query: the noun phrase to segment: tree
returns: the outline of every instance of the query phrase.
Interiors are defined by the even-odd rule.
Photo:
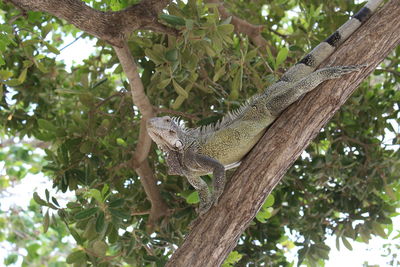
[[[357,10],[360,6],[338,1],[339,12],[332,12],[332,3],[307,5],[293,1],[275,1],[264,5],[262,1],[243,2],[227,1],[222,5],[214,1],[140,1],[84,1],[27,0],[11,0],[9,4],[1,3],[4,20],[0,49],[3,53],[1,75],[3,95],[0,106],[2,129],[7,136],[32,137],[49,143],[46,153],[47,164],[43,169],[62,192],[75,191],[77,197],[63,208],[47,192],[45,200],[35,193],[35,201],[46,209],[56,212],[79,246],[67,258],[67,263],[111,266],[123,262],[136,266],[151,264],[164,265],[171,254],[181,245],[170,261],[170,266],[217,266],[234,247],[236,251],[229,257],[232,261],[241,259],[238,264],[288,265],[284,249],[278,249],[282,244],[299,246],[299,260],[312,265],[328,258],[329,247],[324,244],[325,235],[334,233],[347,248],[351,246],[347,238],[368,242],[371,235],[386,236],[399,203],[399,183],[396,177],[400,163],[398,150],[382,143],[387,132],[399,136],[392,121],[398,119],[400,93],[394,86],[398,81],[400,21],[397,16],[400,4],[392,0],[335,53],[328,63],[338,65],[357,61],[370,62],[368,70],[360,74],[326,84],[286,111],[276,122],[231,179],[219,205],[195,223],[183,244],[183,233],[187,233],[189,224],[196,216],[189,203],[197,203],[196,194],[183,178],[166,175],[166,167],[160,151],[153,149],[144,128],[146,119],[160,113],[174,114],[187,118],[190,125],[202,125],[217,121],[225,112],[270,84],[303,55],[306,47],[314,46],[348,18],[345,12]],[[81,66],[74,66],[71,72],[66,72],[64,64],[49,55],[59,53],[64,34],[98,39],[99,50]],[[265,203],[265,198],[304,149],[355,88],[388,54],[377,73],[385,80],[364,82],[360,90],[320,133],[304,155],[288,172],[285,178]],[[44,217],[44,228],[55,228],[56,217],[51,219],[47,210]],[[298,7],[304,10],[297,18],[289,16],[283,12]],[[294,243],[286,238],[285,228],[295,232],[299,239]],[[267,19],[260,11],[269,10]],[[391,144],[399,144],[396,136]]]

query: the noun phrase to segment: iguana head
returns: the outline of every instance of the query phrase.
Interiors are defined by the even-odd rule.
[[[178,124],[176,120],[168,116],[162,117],[156,117],[152,118],[147,121],[147,131],[152,140],[164,151],[170,150],[179,151],[184,148],[184,133],[182,129]]]

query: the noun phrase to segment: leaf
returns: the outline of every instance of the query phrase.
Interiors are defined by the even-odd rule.
[[[18,80],[20,83],[21,84],[25,81],[27,74],[27,68],[24,68],[20,74],[18,78]]]
[[[30,46],[34,45],[40,42],[40,40],[32,39],[30,40],[28,40],[21,42],[21,46],[23,47]]]
[[[95,214],[98,210],[97,206],[92,208],[86,209],[79,212],[75,214],[74,218],[78,220],[86,219],[87,218]]]
[[[161,19],[170,24],[176,26],[185,26],[185,24],[186,24],[184,19],[180,17],[172,15],[166,14],[161,14],[160,17]]]
[[[45,234],[48,230],[49,224],[50,222],[49,211],[47,211],[44,217],[43,226],[43,230]]]
[[[67,256],[66,261],[68,264],[72,264],[78,262],[86,260],[86,253],[81,250],[77,251],[75,251],[71,253]]]
[[[100,191],[96,189],[90,189],[88,193],[89,193],[90,196],[94,198],[94,199],[100,203],[103,203],[103,199],[102,195]]]
[[[106,197],[107,191],[108,193],[109,188],[108,184],[104,184],[102,189],[101,194],[102,198],[105,199]]]
[[[377,223],[378,222],[373,222],[372,224],[372,228],[374,232],[375,233],[382,237],[386,239],[387,237],[387,236],[381,224]]]
[[[226,73],[225,70],[225,65],[223,65],[217,70],[216,70],[213,78],[213,82],[217,82],[220,78],[220,77]]]
[[[181,96],[185,98],[188,98],[188,93],[174,80],[172,80],[175,91]]]
[[[236,251],[231,251],[227,258],[225,260],[223,264],[222,263],[222,267],[228,267],[233,266],[240,261],[243,256],[243,255]]]
[[[165,58],[170,61],[172,62],[177,61],[178,57],[178,50],[176,49],[170,49],[172,50],[168,50],[165,54]]]
[[[288,53],[288,49],[285,47],[284,47],[280,49],[276,58],[275,70],[286,60]]]
[[[45,39],[48,33],[53,29],[53,25],[50,23],[46,24],[46,25],[42,27],[41,32],[41,36],[44,40]]]
[[[117,199],[109,203],[108,205],[110,208],[114,208],[122,206],[124,203],[124,199],[122,198],[118,199]]]
[[[118,217],[124,219],[130,219],[131,217],[131,215],[127,213],[123,212],[119,210],[113,209],[109,209],[110,212],[113,216]]]
[[[127,147],[128,146],[126,142],[121,138],[117,138],[116,140],[117,144],[123,146],[123,147]]]
[[[60,207],[60,206],[56,198],[54,197],[50,198],[52,199],[53,203],[59,207]]]
[[[200,202],[200,200],[199,195],[197,191],[195,191],[193,192],[186,197],[186,202],[189,204],[196,204]]]
[[[96,232],[101,232],[104,227],[104,212],[100,211],[96,220],[95,229],[96,227]]]
[[[12,77],[13,76],[13,72],[5,69],[1,69],[3,70],[0,70],[0,79],[5,80],[6,80]]]
[[[274,196],[271,193],[266,199],[262,207],[265,208],[270,207],[274,204],[275,200]]]
[[[34,192],[33,194],[33,198],[36,203],[42,206],[47,206],[47,203],[42,199],[40,197],[37,192]]]
[[[50,193],[49,193],[48,189],[45,189],[45,194],[47,202],[49,202]]]
[[[231,24],[221,24],[223,25],[218,25],[217,27],[217,31],[222,34],[227,35],[232,33],[234,29],[234,26]]]
[[[49,51],[57,55],[60,54],[60,51],[55,47],[49,43],[47,42],[43,42]]]
[[[47,120],[43,119],[38,119],[37,121],[40,128],[51,132],[55,132],[57,128],[54,124]]]
[[[82,239],[76,230],[72,228],[69,228],[69,230],[71,234],[75,240],[78,244],[82,244],[83,243]]]
[[[92,146],[93,145],[89,142],[83,142],[79,148],[79,150],[82,154],[86,154],[91,152]]]
[[[93,249],[95,253],[99,256],[104,256],[106,254],[107,248],[108,248],[106,243],[104,241],[98,240],[93,243]]]
[[[352,246],[349,241],[348,241],[346,237],[342,236],[342,241],[344,245],[347,249],[352,250]]]
[[[171,78],[167,78],[167,79],[161,81],[157,84],[157,88],[160,89],[162,89],[166,87],[171,82]]]

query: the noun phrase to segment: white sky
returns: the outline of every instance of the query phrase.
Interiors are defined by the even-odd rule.
[[[366,260],[370,264],[374,264],[380,266],[389,266],[387,262],[389,258],[380,256],[383,253],[382,246],[390,241],[377,237],[373,238],[368,244],[361,243],[349,240],[353,247],[353,251],[347,250],[341,243],[341,250],[337,252],[335,244],[336,237],[328,237],[327,245],[331,247],[330,258],[326,263],[325,267],[345,267],[349,266],[353,267],[362,266]],[[27,207],[34,191],[38,190],[38,192],[44,199],[44,188],[51,189],[51,185],[47,180],[40,175],[37,175],[25,178],[23,183],[7,190],[11,196],[1,199],[0,209],[5,210],[15,203],[22,207]],[[57,60],[64,60],[69,70],[71,65],[80,64],[86,59],[95,48],[95,41],[90,41],[83,39],[79,39],[75,43],[61,51],[61,54],[57,56]],[[394,232],[400,229],[400,219],[398,216],[394,223]],[[75,39],[70,36],[65,38],[65,45],[71,42]],[[0,252],[0,267],[3,263],[3,259]],[[56,196],[65,197],[60,191]],[[50,193],[54,196],[54,190]]]

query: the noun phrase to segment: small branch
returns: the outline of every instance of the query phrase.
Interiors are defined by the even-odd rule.
[[[206,0],[207,3],[211,3],[218,4],[218,10],[220,14],[222,19],[226,19],[227,18],[232,17],[231,23],[235,28],[235,32],[239,34],[241,33],[247,35],[253,44],[258,47],[263,51],[265,51],[266,46],[269,46],[271,50],[273,54],[275,51],[274,47],[270,47],[267,41],[262,37],[261,33],[264,27],[260,25],[254,25],[234,15],[230,14],[219,0]]]
[[[76,40],[74,40],[68,44],[63,47],[58,50],[61,51],[65,49],[76,42],[77,41],[85,34],[83,32],[81,35],[76,38],[74,39]]]
[[[128,46],[125,41],[121,47],[114,47],[115,51],[128,80],[130,85],[133,103],[137,106],[142,116],[140,124],[140,130],[137,145],[131,161],[131,167],[133,167],[141,179],[141,182],[148,198],[151,203],[151,209],[148,222],[149,230],[152,230],[155,223],[160,217],[168,215],[168,208],[162,198],[156,183],[156,179],[149,165],[147,158],[151,145],[151,140],[147,133],[146,127],[146,123],[148,119],[154,116],[153,108],[144,90],[144,87],[138,72],[137,67]]]

